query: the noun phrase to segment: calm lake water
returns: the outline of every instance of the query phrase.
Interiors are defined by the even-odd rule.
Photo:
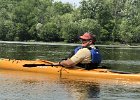
[[[131,83],[125,81],[109,80],[105,80],[96,79],[95,77],[95,81],[85,80],[79,78],[75,79],[71,78],[60,78],[59,76],[51,75],[38,74],[25,72],[12,71],[4,70],[0,69],[0,100],[139,100],[140,96],[140,82],[136,83],[135,82]],[[50,45],[46,44],[38,44],[18,43],[0,43],[0,58],[19,59],[33,60],[34,59],[45,59],[53,61],[62,61],[60,60],[66,58],[75,47],[76,46],[60,45],[53,45],[56,43]],[[102,54],[103,60],[102,64],[100,65],[104,65],[114,70],[125,71],[129,72],[138,73],[140,72],[140,48],[138,47],[127,47],[99,46],[100,49]]]

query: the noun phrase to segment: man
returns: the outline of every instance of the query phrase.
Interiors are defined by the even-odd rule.
[[[80,37],[80,38],[82,42],[81,46],[77,47],[74,51],[74,52],[73,56],[66,60],[64,60],[58,63],[61,65],[68,68],[71,67],[78,66],[84,68],[88,70],[93,69],[98,67],[98,66],[101,62],[101,56],[98,49],[94,46],[96,39],[95,40],[95,35],[93,35],[90,33],[87,32],[85,33],[81,36]]]

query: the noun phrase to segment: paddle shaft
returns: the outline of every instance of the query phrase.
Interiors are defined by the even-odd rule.
[[[23,67],[31,67],[44,66],[53,66],[51,67],[56,66],[61,66],[63,65],[58,65],[60,64],[56,65],[50,64],[52,65],[48,64],[24,64]]]
[[[50,67],[57,66],[63,66],[59,64],[57,65],[50,64],[52,65],[48,64],[24,64],[23,67],[31,67],[44,66],[52,66]],[[113,70],[109,70],[110,72],[122,74],[133,74],[130,72],[126,72]],[[103,66],[102,65],[102,67],[103,67]]]

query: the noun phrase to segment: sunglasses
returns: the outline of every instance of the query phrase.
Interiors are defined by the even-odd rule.
[[[89,41],[89,39],[81,39],[81,41]]]

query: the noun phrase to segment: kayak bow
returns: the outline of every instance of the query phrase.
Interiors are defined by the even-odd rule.
[[[74,76],[83,77],[92,78],[111,79],[123,80],[132,81],[139,81],[140,83],[140,73],[136,74],[129,73],[125,73],[113,71],[106,69],[100,69],[86,70],[79,68],[71,68],[73,69],[62,68],[62,66],[57,65],[53,65],[54,62],[49,61],[45,60],[16,60],[12,59],[14,60],[6,59],[0,59],[0,69],[15,70],[20,71],[24,71],[38,73],[55,74],[59,75],[61,74],[67,76]]]

